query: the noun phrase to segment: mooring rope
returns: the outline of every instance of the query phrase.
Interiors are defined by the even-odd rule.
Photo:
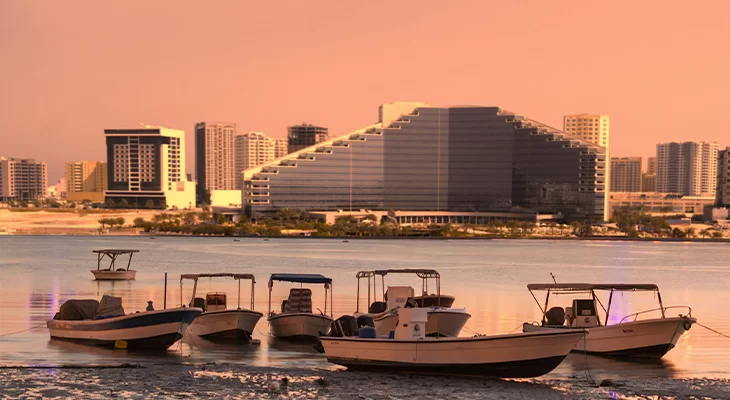
[[[720,332],[709,327],[704,325],[697,322],[694,322],[694,324],[698,325],[704,328],[717,334],[726,338],[730,339],[730,336],[726,334]]]
[[[3,337],[15,335],[21,333],[22,333],[45,326],[46,324],[47,323],[43,323],[38,325],[37,325],[26,329],[14,332],[12,332],[4,334],[0,334],[0,337]]]

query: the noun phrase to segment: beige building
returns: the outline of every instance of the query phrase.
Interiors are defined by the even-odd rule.
[[[643,174],[642,175],[642,191],[645,192],[656,192],[656,174],[653,174],[645,173]]]
[[[609,148],[609,115],[587,114],[574,114],[564,116],[564,131],[579,138],[599,145],[607,149]]]
[[[275,159],[277,159],[286,156],[288,153],[288,139],[286,138],[277,138],[279,139],[275,139],[275,156],[274,154]]]
[[[647,160],[647,164],[646,173],[649,174],[656,174],[657,172],[657,158],[655,157],[648,157]]]
[[[33,159],[25,159],[0,157],[0,201],[7,201],[20,200],[24,201],[35,200],[43,200],[46,196],[46,190],[48,185],[47,172],[47,164]]]
[[[65,172],[67,188],[67,193],[90,192],[103,192],[108,189],[107,166],[107,162],[95,161],[81,161],[77,162],[69,162],[65,164]]]
[[[251,132],[243,134],[237,135],[235,139],[236,167],[236,189],[239,190],[243,188],[243,178],[241,172],[247,169],[256,167],[271,162],[276,158],[277,140],[268,136],[261,132]]]
[[[610,169],[610,192],[642,192],[642,157],[612,157]]]
[[[627,207],[636,208],[640,208],[649,214],[658,215],[693,214],[703,214],[705,206],[712,205],[714,201],[714,197],[700,196],[682,196],[677,194],[659,193],[637,193],[615,192],[610,194],[609,199],[609,208],[611,215],[618,209]]]
[[[708,196],[715,197],[717,186],[717,168],[719,148],[718,143],[700,142],[673,142],[657,144],[657,178],[656,191],[664,193],[676,193],[688,196]]]
[[[212,190],[234,190],[236,186],[236,160],[235,145],[236,125],[231,123],[200,122],[195,125],[195,165],[197,185],[196,192],[199,200]]]

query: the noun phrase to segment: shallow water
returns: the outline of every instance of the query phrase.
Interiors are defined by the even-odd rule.
[[[223,346],[188,337],[163,356],[138,355],[50,340],[44,324],[65,300],[72,298],[98,298],[107,293],[123,297],[125,311],[143,310],[151,299],[157,309],[163,306],[164,271],[168,272],[167,306],[172,307],[181,304],[180,273],[243,272],[256,274],[255,309],[266,313],[268,306],[267,277],[273,272],[321,273],[333,278],[335,317],[355,311],[357,283],[355,272],[368,269],[436,267],[441,273],[442,293],[456,296],[455,307],[466,307],[472,316],[462,335],[507,333],[520,327],[522,322],[539,320],[541,313],[525,286],[529,283],[551,282],[550,272],[561,282],[658,283],[665,305],[692,305],[692,313],[702,324],[730,334],[730,315],[726,312],[730,298],[730,245],[711,243],[602,242],[515,240],[358,240],[286,239],[251,239],[159,237],[155,240],[136,237],[9,236],[0,238],[0,336],[0,357],[0,364],[25,365],[48,364],[107,364],[125,362],[223,362],[259,365],[333,368],[307,344],[282,343],[268,337],[268,325],[263,317],[253,337],[261,339],[261,345]],[[572,354],[549,377],[584,376],[587,367],[594,378],[627,378],[730,377],[730,340],[695,325],[659,363],[636,363]],[[97,267],[93,248],[127,248],[141,249],[131,264],[138,270],[137,280],[128,282],[95,282],[89,270]],[[614,296],[612,312],[617,317],[658,306],[651,293],[634,293]],[[237,286],[232,280],[201,280],[198,293],[227,291],[229,306],[236,306]],[[387,276],[386,285],[408,284],[420,291],[420,281],[413,276]],[[284,300],[291,285],[275,283],[273,290],[274,309]],[[324,308],[324,290],[313,286],[313,307]],[[241,307],[249,307],[250,287],[242,284]],[[188,303],[192,285],[184,286],[182,303]],[[362,286],[360,308],[366,307],[366,288]]]

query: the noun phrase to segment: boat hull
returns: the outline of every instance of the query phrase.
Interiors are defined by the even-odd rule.
[[[218,341],[235,341],[242,340],[249,341],[257,323],[263,314],[255,311],[240,309],[233,310],[226,310],[206,312],[196,317],[187,329],[188,334],[202,337],[209,340]]]
[[[696,320],[692,318],[676,317],[669,317],[631,322],[613,325],[597,327],[586,329],[591,333],[577,343],[573,351],[615,357],[643,358],[658,359],[662,357],[670,350],[675,347],[677,342],[681,336]],[[525,323],[523,327],[523,332],[536,332],[572,330],[574,328],[546,327]]]
[[[274,337],[281,338],[316,338],[320,336],[320,332],[324,333],[328,332],[331,323],[334,320],[328,316],[324,315],[308,313],[284,313],[270,316],[268,320],[271,329],[271,333]]]
[[[428,320],[426,326],[426,336],[458,337],[461,331],[471,316],[465,309],[453,309],[437,308],[428,312]],[[375,326],[376,334],[380,336],[386,336],[396,328],[398,320],[398,313],[388,313],[373,317]]]
[[[137,349],[156,350],[164,351],[181,338],[186,328],[203,310],[197,308],[181,308],[177,309],[153,311],[97,320],[68,321],[64,320],[51,320],[46,323],[50,333],[51,339],[71,341],[91,345],[114,347],[120,342],[126,342],[126,347],[131,350]]]
[[[134,280],[136,276],[136,270],[115,271],[91,270],[91,272],[94,276],[96,280]]]
[[[499,378],[526,378],[540,376],[548,373],[558,366],[585,333],[573,331],[563,332],[539,332],[465,338],[428,338],[417,340],[342,338],[320,337],[328,361],[355,370],[369,370],[373,369],[442,374],[475,375]]]

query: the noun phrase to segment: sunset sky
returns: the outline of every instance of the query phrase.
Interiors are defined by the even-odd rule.
[[[278,138],[285,135],[287,126],[305,121],[329,127],[333,136],[376,122],[378,104],[396,101],[426,101],[433,105],[496,105],[562,129],[563,114],[583,112],[611,115],[611,154],[617,156],[653,156],[656,142],[679,140],[707,140],[730,146],[730,0],[672,1],[342,1],[26,1],[0,0],[0,155],[40,159],[49,162],[49,181],[61,178],[64,161],[105,160],[103,129],[133,127],[143,122],[187,131],[188,173],[194,170],[193,128],[196,121],[236,122],[239,132],[262,131]]]

